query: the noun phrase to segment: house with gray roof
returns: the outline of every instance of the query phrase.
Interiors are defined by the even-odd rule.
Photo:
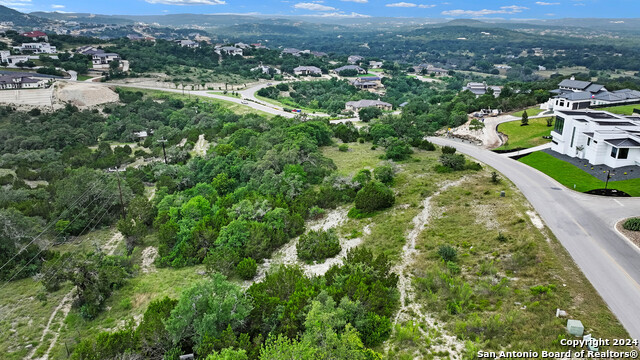
[[[364,57],[357,55],[352,55],[348,57],[347,62],[350,64],[356,64],[359,62],[364,60]]]
[[[294,69],[294,74],[297,75],[321,75],[323,71],[319,68],[314,66],[300,66],[295,68]]]
[[[388,110],[388,111],[392,110],[392,104],[378,100],[361,100],[357,101],[350,101],[345,104],[345,109],[349,111],[357,112],[361,109],[369,107],[375,107],[379,108],[383,110]]]
[[[556,116],[554,129],[551,133],[552,139],[551,150],[572,157],[586,160],[592,165],[604,165],[614,168],[626,166],[640,166],[640,117],[634,116],[629,117],[610,113],[605,111],[581,110],[560,110],[555,112]]]
[[[463,87],[462,91],[469,91],[473,93],[477,98],[485,94],[490,90],[494,91],[493,92],[493,96],[497,98],[501,94],[502,88],[501,86],[488,86],[485,82],[481,83],[475,82],[470,82],[464,87]]]
[[[332,70],[331,72],[337,75],[340,75],[340,73],[346,70],[353,70],[357,72],[359,74],[365,74],[368,72],[367,71],[360,67],[356,65],[347,65]]]
[[[32,89],[39,88],[43,88],[47,85],[47,80],[42,78],[38,78],[31,76],[25,76],[22,74],[11,74],[9,75],[0,75],[0,90]]]
[[[587,81],[579,81],[572,77],[571,79],[566,79],[561,82],[556,90],[550,91],[557,95],[553,97],[546,103],[541,106],[542,109],[553,110],[578,110],[601,106],[607,106],[634,103],[640,103],[640,92],[635,90],[625,89],[609,92],[603,85],[597,84]]]

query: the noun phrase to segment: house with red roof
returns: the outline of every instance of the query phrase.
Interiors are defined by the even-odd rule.
[[[41,31],[32,31],[30,32],[22,33],[21,36],[23,36],[31,38],[35,40],[39,40],[48,41],[48,37],[47,34]]]

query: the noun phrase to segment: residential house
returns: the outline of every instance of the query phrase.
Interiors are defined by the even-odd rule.
[[[0,75],[0,90],[30,89],[39,88],[44,88],[47,83],[46,79],[32,77],[30,76],[25,76],[22,74],[13,74],[9,75]]]
[[[550,92],[558,95],[554,96],[546,103],[541,106],[542,109],[555,110],[576,110],[585,109],[597,106],[606,106],[619,104],[640,103],[640,92],[635,90],[625,89],[610,92],[602,85],[593,83],[589,81],[579,81],[572,78],[563,80],[559,85],[559,88]]]
[[[118,53],[110,53],[100,52],[102,53],[97,53],[92,55],[92,58],[93,68],[96,69],[108,67],[110,63],[114,61],[118,61],[121,59]]]
[[[328,56],[328,54],[324,52],[315,51],[311,51],[310,54],[316,57],[324,57]]]
[[[240,48],[228,46],[224,46],[214,50],[220,55],[223,53],[230,56],[235,56],[240,55],[238,56],[243,56],[243,50]]]
[[[245,44],[245,43],[240,42],[235,44],[234,43],[234,47],[236,47],[242,49],[247,49],[251,47],[249,44]]]
[[[353,70],[357,72],[359,74],[365,74],[368,72],[367,71],[360,67],[356,65],[347,65],[332,70],[331,72],[337,75],[340,75],[340,73],[346,70]]]
[[[20,46],[16,46],[12,48],[16,51],[25,52],[31,52],[35,54],[54,54],[58,52],[55,46],[51,46],[49,43],[24,43]]]
[[[539,65],[538,66],[538,71],[546,71],[547,69],[545,66]]]
[[[281,52],[281,56],[286,55],[290,55],[298,57],[301,56],[302,51],[298,49],[294,48],[286,48]]]
[[[300,66],[295,68],[294,69],[294,74],[297,75],[321,75],[322,73],[321,69],[317,67],[313,66]]]
[[[364,57],[357,55],[352,55],[348,57],[347,62],[350,64],[356,64],[359,62],[364,60]]]
[[[477,98],[485,94],[492,89],[494,97],[498,98],[502,90],[502,86],[487,86],[486,82],[480,83],[474,82],[470,82],[461,90],[465,91],[467,90],[472,92]]]
[[[21,36],[27,37],[32,39],[35,41],[41,41],[48,42],[49,38],[48,38],[47,34],[41,31],[32,31],[30,32],[26,32],[21,34]]]
[[[352,85],[360,89],[367,90],[377,89],[381,87],[382,87],[381,81],[380,77],[371,76],[373,77],[361,77],[357,78],[352,81],[351,82]]]
[[[14,66],[19,63],[24,63],[30,60],[30,57],[27,55],[11,55],[10,51],[0,51],[0,62],[2,63],[6,63],[10,66]]]
[[[587,160],[591,165],[604,165],[614,168],[625,166],[640,166],[640,117],[627,117],[603,111],[593,111],[587,110],[581,111],[561,110],[555,111],[556,117],[554,129],[551,133],[552,139],[552,145],[551,150],[568,156]]]
[[[429,75],[434,74],[434,76],[443,76],[448,75],[449,71],[445,69],[439,68],[436,67],[430,64],[424,64],[424,63],[413,67],[414,71],[419,74],[421,74],[425,73]]]
[[[357,112],[364,108],[371,107],[375,107],[379,108],[383,110],[388,110],[388,111],[392,110],[392,104],[388,103],[378,100],[360,100],[358,101],[350,101],[345,104],[345,109],[349,111]]]
[[[189,39],[185,40],[176,40],[175,42],[181,46],[182,47],[192,48],[193,49],[201,47],[199,43],[192,40],[187,40]]]
[[[378,69],[382,68],[383,64],[383,62],[379,61],[370,61],[369,64],[369,68],[374,69]]]
[[[262,65],[262,64],[257,67],[251,69],[251,71],[260,71],[265,74],[281,74],[281,70],[267,65]]]

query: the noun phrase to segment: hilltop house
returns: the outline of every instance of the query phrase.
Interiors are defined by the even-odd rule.
[[[555,112],[556,116],[555,126],[552,132],[552,150],[568,156],[587,160],[592,165],[604,165],[614,168],[633,165],[640,166],[640,117],[627,117],[603,111],[582,111],[560,110]]]
[[[176,40],[175,42],[181,46],[182,47],[192,48],[193,49],[201,47],[199,46],[201,45],[197,42],[190,40],[186,39],[188,40]]]
[[[448,75],[449,71],[445,69],[434,67],[433,65],[429,64],[420,64],[418,65],[413,67],[414,71],[419,74],[425,73],[429,75],[433,74],[436,76],[444,76]]]
[[[55,46],[52,46],[48,43],[24,43],[20,46],[16,46],[12,48],[16,51],[25,52],[32,52],[35,54],[54,54],[58,52]]]
[[[357,78],[352,81],[351,82],[352,85],[360,89],[367,89],[365,90],[377,89],[382,86],[380,77],[373,76],[371,77],[361,77]]]
[[[109,64],[114,61],[118,61],[121,59],[120,58],[119,54],[115,53],[109,53],[102,52],[94,54],[93,53],[92,58],[93,68],[96,69],[108,67]]]
[[[340,75],[340,73],[346,70],[353,70],[357,72],[359,74],[365,74],[368,72],[367,71],[360,67],[356,65],[347,65],[332,70],[331,72],[337,75]]]
[[[286,55],[290,55],[298,57],[301,56],[302,51],[298,49],[294,48],[286,48],[281,52],[281,56]]]
[[[355,64],[359,62],[364,60],[364,57],[357,55],[352,55],[348,57],[347,62],[350,64]]]
[[[5,63],[10,66],[14,66],[19,63],[24,63],[30,60],[30,57],[27,55],[11,55],[10,51],[0,51],[0,61],[1,63]]]
[[[383,62],[379,61],[370,61],[369,63],[369,67],[372,69],[378,69],[382,68],[383,64]]]
[[[311,51],[310,54],[316,57],[324,57],[328,56],[328,54],[324,52],[316,51]]]
[[[46,79],[32,77],[30,76],[25,76],[22,74],[13,74],[9,75],[0,75],[0,90],[30,89],[39,88],[44,88],[47,83]]]
[[[223,53],[230,56],[237,56],[235,55],[243,56],[243,50],[240,48],[229,46],[223,46],[215,49],[215,52],[220,55]]]
[[[260,71],[265,74],[281,74],[281,70],[271,66],[265,65],[260,64],[259,66],[251,69],[251,71]]]
[[[383,110],[388,110],[388,111],[392,110],[392,104],[388,103],[378,100],[360,100],[358,101],[350,101],[345,104],[345,109],[349,111],[357,112],[361,109],[369,107],[375,107],[379,108]]]
[[[498,98],[502,90],[502,86],[487,86],[486,82],[481,83],[473,82],[469,82],[466,87],[463,87],[462,92],[467,90],[472,92],[477,98],[487,93],[490,88],[493,92],[494,97]]]
[[[294,74],[297,75],[321,75],[323,71],[319,68],[314,66],[300,66],[295,68],[294,69]]]
[[[26,32],[19,35],[30,38],[34,40],[35,41],[41,41],[48,42],[48,38],[47,34],[41,31],[32,31],[30,32]]]
[[[610,105],[640,102],[640,92],[635,90],[626,89],[609,92],[603,85],[593,83],[589,81],[578,81],[573,77],[570,79],[565,79],[558,85],[558,89],[551,91],[553,93],[558,94],[550,99],[547,103],[541,105],[541,109],[556,110],[576,110],[585,109],[596,106],[606,106]]]

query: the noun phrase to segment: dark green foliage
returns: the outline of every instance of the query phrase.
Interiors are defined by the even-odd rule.
[[[392,190],[380,182],[371,181],[362,188],[357,194],[355,200],[355,208],[363,212],[371,212],[387,208],[393,205],[395,200],[395,196]]]
[[[463,155],[459,154],[451,154],[445,153],[440,156],[439,160],[442,165],[443,166],[451,170],[456,171],[464,170],[465,166],[465,159]]]
[[[456,249],[449,245],[441,245],[438,249],[438,255],[446,262],[455,262],[457,259],[457,253]]]
[[[339,151],[343,152],[347,152],[349,150],[349,146],[346,144],[340,144],[338,148],[339,150]]]
[[[351,122],[345,123],[347,124],[341,123],[333,127],[334,136],[339,139],[343,141],[344,143],[353,142],[357,140],[359,135],[359,132]]]
[[[633,218],[626,220],[623,224],[623,228],[627,230],[634,231],[640,231],[640,218]]]
[[[145,312],[142,320],[136,331],[140,345],[140,352],[145,358],[152,359],[162,359],[163,356],[173,345],[170,335],[166,329],[164,324],[179,301],[165,297],[164,299],[152,301]]]
[[[521,126],[525,126],[529,125],[528,119],[528,115],[526,110],[525,110],[522,115],[521,122]]]
[[[430,151],[434,151],[436,150],[436,146],[434,144],[427,140],[423,139],[418,139],[418,141],[413,141],[412,146],[416,147],[422,150]]]
[[[358,113],[359,119],[364,122],[368,122],[374,119],[380,118],[382,115],[382,111],[380,108],[374,107],[366,107],[358,111]]]
[[[249,280],[255,277],[257,270],[257,265],[255,260],[251,258],[245,258],[239,262],[236,268],[236,272],[241,278],[245,280]]]
[[[298,258],[307,261],[324,261],[324,259],[332,257],[338,254],[342,249],[337,235],[333,229],[326,231],[311,231],[308,233],[301,236],[296,246]]]
[[[442,153],[445,154],[455,154],[457,150],[455,149],[457,148],[449,146],[445,146],[441,148]]]
[[[397,161],[406,160],[413,151],[410,146],[410,145],[403,141],[395,138],[392,138],[386,146],[385,158]]]
[[[359,190],[372,180],[372,176],[370,171],[367,169],[361,169],[352,179],[352,180],[356,185],[354,189]]]
[[[497,173],[494,170],[491,175],[491,181],[493,184],[497,184],[501,181]]]
[[[112,332],[102,332],[95,337],[84,340],[77,345],[70,359],[76,360],[97,360],[117,358],[125,354],[130,354],[137,350],[138,340],[137,334],[133,323],[129,323],[124,330]]]
[[[377,180],[385,184],[389,184],[393,182],[395,175],[394,171],[392,167],[388,165],[384,165],[386,166],[381,166],[374,169],[374,173],[376,180]]]
[[[502,242],[506,242],[508,241],[508,237],[501,232],[499,232],[498,236],[496,238],[497,241]]]

